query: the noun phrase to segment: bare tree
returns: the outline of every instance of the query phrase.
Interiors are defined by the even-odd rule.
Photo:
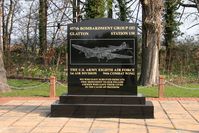
[[[24,9],[24,5],[21,5],[20,9],[21,8],[23,9],[23,13],[19,14],[15,17],[15,21],[16,23],[14,25],[14,34],[17,38],[20,44],[23,44],[27,52],[29,51],[27,50],[31,50],[32,53],[36,53],[36,47],[38,44],[38,30],[39,16],[38,12],[39,10],[39,6],[38,1],[34,0],[33,0],[29,2],[31,3],[27,3],[26,7]]]
[[[2,16],[0,16],[0,35],[1,33],[0,42],[0,92],[6,92],[11,90],[7,84],[6,72],[4,68],[3,55],[3,48],[2,44],[3,46],[2,40],[3,42],[2,37]],[[0,15],[2,15],[2,8],[3,8],[2,4],[2,0],[0,0]]]
[[[11,68],[12,64],[10,51],[11,41],[11,36],[13,32],[14,18],[14,17],[19,10],[17,10],[18,8],[17,9],[18,4],[18,0],[9,0],[5,1],[2,1],[3,7],[2,13],[3,19],[2,17],[3,21],[3,45],[4,59],[5,67],[8,73]]]
[[[160,43],[162,28],[162,19],[163,1],[161,0],[141,0],[142,8],[142,19],[143,23],[142,28],[142,63],[140,80],[140,84],[143,85],[147,86],[150,85],[157,84],[157,78],[159,75],[159,53]]]
[[[61,7],[59,7],[59,5],[51,0],[50,3],[51,1],[51,6],[50,4],[49,9],[52,13],[53,20],[50,22],[53,23],[54,27],[53,25],[53,32],[50,34],[52,34],[51,43],[51,47],[53,47],[57,38],[56,38],[59,34],[60,31],[62,27],[62,23],[64,23],[64,21],[66,18],[66,11],[68,14],[68,10],[67,12],[70,2],[59,2],[61,3]],[[79,22],[79,19],[78,20]]]
[[[13,28],[13,22],[14,16],[16,9],[16,8],[18,1],[14,0],[10,0],[9,3],[7,12],[6,14],[3,8],[3,13],[2,11],[3,15],[3,40],[4,52],[7,54],[9,54],[10,45],[11,41],[11,36]],[[3,0],[3,6],[5,6],[5,2]]]
[[[40,30],[42,29],[38,28],[43,24],[39,22],[41,14],[41,10],[39,14],[39,5],[40,5],[37,0],[34,0],[30,2],[32,3],[27,4],[25,8],[22,13],[18,15],[16,19],[14,19],[18,22],[15,24],[15,36],[21,40],[19,40],[28,50],[31,47],[32,52],[35,53],[37,45],[39,49],[42,47],[40,41],[38,41],[39,37],[41,40]],[[67,35],[65,28],[66,30],[67,23],[71,23],[73,21],[72,16],[72,8],[70,8],[72,4],[71,2],[63,0],[55,1],[57,0],[48,0],[47,3],[48,8],[47,17],[48,19],[46,25],[46,36],[45,34],[46,40],[46,46],[47,44],[47,40],[51,47],[54,47],[57,42],[57,40],[62,41]],[[40,51],[40,55],[44,55],[44,52],[41,53],[41,49]],[[24,5],[22,5],[23,9]],[[39,30],[39,35],[38,33]]]
[[[32,10],[33,6],[34,2],[33,0],[30,6],[29,12],[30,12],[28,16],[28,20],[26,28],[27,33],[26,31],[26,41],[25,46],[27,52],[28,49],[29,44],[30,46],[30,30],[31,26],[30,28],[31,24],[32,12]]]

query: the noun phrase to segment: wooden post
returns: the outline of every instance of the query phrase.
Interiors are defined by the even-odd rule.
[[[160,76],[159,79],[159,83],[158,96],[159,98],[163,98],[164,96],[164,87],[165,81],[164,76]]]
[[[51,76],[50,79],[50,95],[49,93],[50,98],[54,98],[56,95],[56,90],[55,92],[56,86],[56,77],[55,76]]]

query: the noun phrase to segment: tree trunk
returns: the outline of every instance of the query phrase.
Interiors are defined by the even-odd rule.
[[[39,11],[39,41],[40,47],[39,54],[42,55],[46,53],[47,49],[47,0],[39,0],[40,4]]]
[[[31,46],[31,50],[35,55],[36,53],[36,47],[38,44],[37,33],[38,35],[38,22],[35,23],[34,32],[34,37],[33,44]]]
[[[6,72],[4,68],[3,57],[3,53],[1,52],[3,52],[1,48],[0,53],[0,92],[6,92],[11,90],[7,84]]]
[[[166,65],[165,63],[166,71],[168,73],[170,73],[172,70],[172,64],[173,60],[172,55],[172,47],[171,49],[169,45],[167,48],[166,46],[166,57],[165,61]]]
[[[107,3],[108,7],[108,18],[113,18],[113,0],[108,0],[108,5]]]
[[[28,16],[28,20],[26,28],[27,29],[26,32],[26,42],[24,46],[25,46],[26,52],[28,52],[28,48],[32,42],[30,42],[30,31],[31,19],[32,15],[31,17],[32,13],[32,10],[34,1],[33,1],[30,6],[29,11],[30,12]]]
[[[76,23],[77,21],[77,0],[73,0],[73,23]]]
[[[163,3],[162,0],[141,0],[143,11],[142,18],[143,22],[142,27],[142,63],[140,80],[140,84],[146,86],[157,84],[157,79],[159,76],[159,51],[160,43],[162,28],[161,22],[162,16]]]
[[[81,18],[81,12],[80,5],[81,1],[79,0],[77,0],[77,22],[80,22]]]
[[[196,7],[199,13],[199,0],[194,0],[196,4]]]
[[[3,47],[4,59],[5,67],[7,70],[7,72],[9,72],[11,67],[12,62],[11,61],[11,55],[10,51],[11,41],[11,36],[13,29],[13,23],[14,23],[13,21],[16,9],[17,3],[18,1],[11,0],[9,1],[9,5],[7,8],[5,3],[4,5],[4,1],[2,1],[2,6],[5,8],[2,8],[2,17],[3,23],[2,21],[3,25]],[[4,9],[7,9],[9,13],[5,14]]]
[[[11,90],[7,84],[6,72],[4,68],[3,57],[3,45],[2,40],[3,42],[2,37],[1,35],[0,38],[0,92],[6,92]],[[2,36],[2,16],[0,16],[0,32]],[[2,10],[3,6],[2,5],[2,1],[0,1],[0,15],[2,15]]]

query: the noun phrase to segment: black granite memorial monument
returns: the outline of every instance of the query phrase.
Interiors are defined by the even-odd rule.
[[[68,93],[60,96],[60,100],[51,105],[51,116],[58,117],[113,117],[136,118],[153,118],[154,107],[150,101],[146,101],[144,96],[137,94],[137,28],[136,24],[105,18],[94,19],[68,25]]]

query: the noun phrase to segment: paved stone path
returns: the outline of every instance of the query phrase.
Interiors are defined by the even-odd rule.
[[[153,100],[152,101],[155,107],[155,119],[139,119],[105,118],[90,118],[86,119],[80,118],[53,118],[49,117],[50,113],[50,106],[55,100],[12,100],[10,101],[0,101],[0,133],[199,133],[199,100]]]

